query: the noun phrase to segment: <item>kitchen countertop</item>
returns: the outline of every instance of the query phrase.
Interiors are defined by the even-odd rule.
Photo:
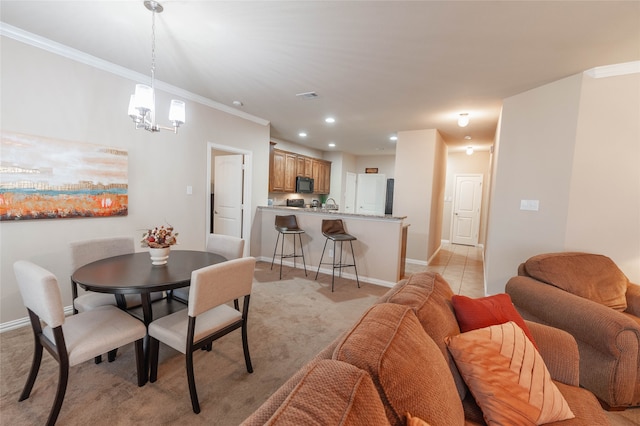
[[[275,205],[271,206],[259,206],[258,209],[280,210],[284,210],[292,212],[308,213],[313,214],[325,214],[348,217],[357,217],[388,220],[402,220],[406,219],[406,216],[380,215],[374,215],[355,213],[347,213],[339,210],[325,209],[318,207],[291,207],[284,205]]]

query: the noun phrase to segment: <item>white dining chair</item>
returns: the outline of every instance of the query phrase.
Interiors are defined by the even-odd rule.
[[[219,234],[209,234],[207,239],[206,250],[209,252],[218,254],[229,260],[235,259],[243,257],[245,240],[238,237]],[[177,299],[185,303],[189,300],[189,287],[182,287],[173,291],[172,296]],[[237,300],[236,303],[236,308],[238,310]]]
[[[29,315],[35,341],[35,345],[31,369],[19,401],[29,398],[37,376],[42,359],[43,347],[47,350],[59,364],[59,378],[54,402],[47,421],[47,425],[54,425],[60,412],[68,383],[69,368],[135,341],[135,350],[138,386],[142,386],[146,381],[146,372],[144,366],[143,339],[147,333],[143,323],[114,306],[104,306],[65,318],[60,289],[56,277],[49,271],[33,263],[21,260],[14,263],[14,271],[22,298]],[[45,323],[44,329],[40,321]]]
[[[184,354],[186,358],[186,370],[193,412],[199,413],[200,409],[195,382],[193,353],[203,348],[210,347],[213,341],[241,327],[243,348],[246,368],[249,373],[253,373],[247,338],[247,323],[250,297],[256,261],[252,256],[231,260],[192,271],[190,292],[187,308],[156,320],[151,323],[148,328],[150,339],[150,382],[156,382],[158,369],[159,341]],[[231,307],[227,303],[243,297],[243,307],[241,311]]]
[[[72,265],[72,272],[87,264],[98,260],[110,257],[134,253],[134,239],[130,237],[110,237],[71,242],[70,245]],[[88,291],[78,295],[78,289],[75,283],[71,280],[74,313],[83,312],[88,311],[100,306],[111,305],[117,305],[115,295]],[[127,309],[141,305],[140,294],[130,294],[125,296],[126,306]],[[162,292],[156,292],[151,294],[151,301],[159,300],[164,296]]]

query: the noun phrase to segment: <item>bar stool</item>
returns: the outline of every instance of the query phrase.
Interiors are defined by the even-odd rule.
[[[305,274],[307,277],[306,263],[305,263],[303,247],[301,238],[301,234],[306,233],[298,225],[297,220],[295,215],[287,215],[285,216],[275,215],[275,228],[278,232],[277,240],[275,245],[271,268],[272,270],[273,267],[280,235],[282,235],[281,251],[280,255],[280,280],[282,277],[282,258],[293,258],[294,262],[294,269],[296,266],[296,257],[302,257]],[[293,253],[285,255],[284,252],[285,235],[293,235]],[[298,235],[299,239],[301,254],[296,254],[296,250],[295,235]]]
[[[334,290],[335,269],[340,269],[340,277],[342,268],[349,267],[354,267],[358,288],[360,288],[352,242],[358,239],[345,231],[343,223],[341,219],[336,219],[334,220],[322,220],[322,233],[326,238],[325,243],[318,268],[315,279],[317,280],[318,275],[326,247],[328,241],[332,240],[334,245],[333,252],[334,255],[332,263],[332,293]],[[351,251],[353,262],[352,264],[346,264],[342,263],[342,256],[343,252],[342,245],[344,241],[349,241],[351,247]],[[340,256],[337,264],[336,262],[336,242],[340,242]]]

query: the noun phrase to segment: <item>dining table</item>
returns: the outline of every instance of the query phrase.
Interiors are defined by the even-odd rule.
[[[151,297],[151,293],[164,291],[169,292],[167,298],[163,300],[165,306],[164,313],[182,309],[186,306],[170,297],[170,290],[190,285],[192,271],[211,265],[226,261],[226,258],[218,254],[205,251],[179,250],[171,250],[167,263],[163,265],[152,265],[149,252],[140,252],[110,257],[95,261],[78,268],[71,276],[71,280],[83,289],[96,292],[115,294],[118,306],[122,309],[135,315],[134,310],[126,308],[125,294],[140,294],[142,314],[140,318],[147,327],[154,319]],[[144,340],[144,353],[145,377],[148,378],[149,358],[149,338],[148,333]]]

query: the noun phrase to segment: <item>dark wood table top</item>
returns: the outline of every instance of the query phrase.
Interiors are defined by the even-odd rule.
[[[169,290],[189,285],[192,271],[214,264],[223,262],[227,259],[217,254],[204,251],[172,250],[166,265],[152,265],[149,252],[141,252],[102,259],[80,267],[71,276],[71,280],[86,290],[106,293],[121,294],[146,293]]]

